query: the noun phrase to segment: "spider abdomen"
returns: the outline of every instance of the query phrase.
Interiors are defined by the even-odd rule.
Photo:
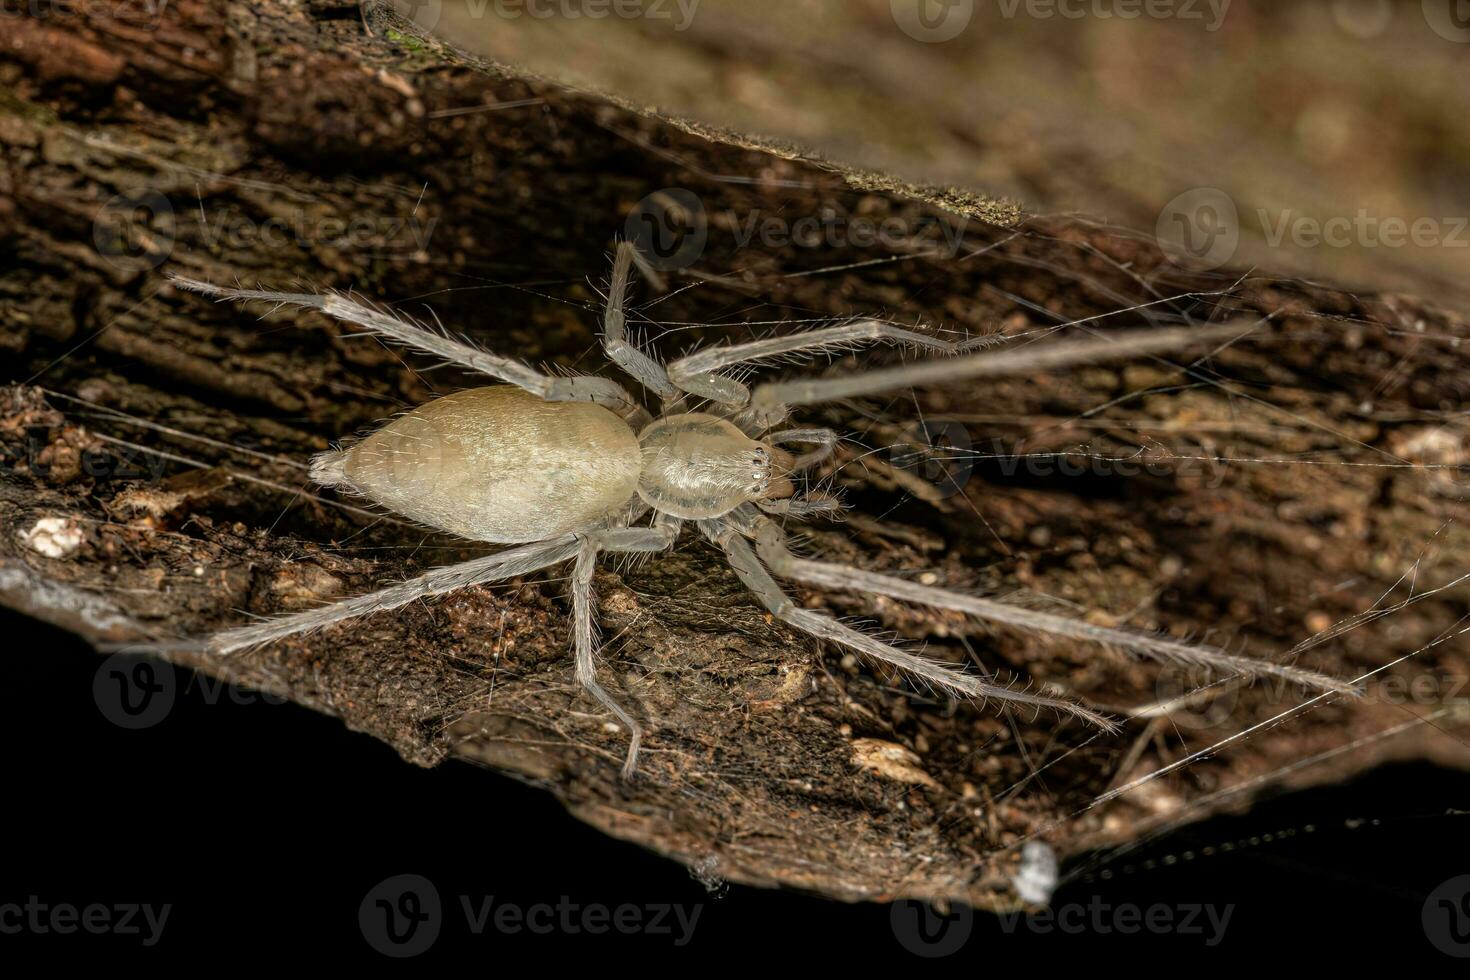
[[[620,513],[636,494],[641,464],[640,445],[630,425],[606,408],[588,402],[548,402],[518,388],[507,385],[469,389],[441,397],[400,416],[349,447],[315,457],[311,477],[321,484],[346,486],[403,517],[474,540],[507,544],[533,542],[593,527]]]

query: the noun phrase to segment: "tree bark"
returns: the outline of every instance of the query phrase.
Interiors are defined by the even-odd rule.
[[[629,213],[659,188],[692,188],[709,219],[707,243],[647,311],[666,324],[700,324],[659,341],[664,352],[750,334],[748,323],[872,313],[1001,335],[1094,315],[1108,328],[1162,317],[1270,316],[1270,326],[1190,371],[1150,361],[826,407],[807,416],[856,435],[829,473],[854,507],[846,522],[812,524],[818,549],[876,570],[932,571],[950,587],[1050,597],[1099,622],[1163,628],[1278,659],[1309,637],[1298,662],[1344,678],[1382,668],[1362,701],[1321,700],[1273,685],[1225,686],[1165,719],[1133,718],[1120,737],[1098,737],[1074,724],[944,703],[770,622],[711,550],[686,534],[675,554],[597,575],[605,677],[650,729],[638,779],[617,778],[626,738],[572,683],[566,601],[559,578],[472,589],[221,661],[174,651],[175,662],[333,714],[424,766],[464,758],[546,787],[584,820],[719,878],[804,888],[847,900],[919,896],[1010,906],[1021,843],[1035,837],[1070,855],[1247,803],[1266,790],[1343,778],[1392,757],[1466,767],[1464,588],[1432,590],[1461,573],[1470,542],[1462,496],[1465,318],[1409,296],[1355,292],[1260,274],[1195,273],[1173,266],[1152,241],[1078,219],[1034,216],[963,190],[918,187],[517,74],[416,34],[388,11],[341,2],[177,0],[166,5],[58,6],[0,19],[0,340],[12,385],[0,393],[0,601],[102,644],[187,637],[352,594],[480,552],[307,487],[301,463],[334,440],[475,379],[426,365],[315,315],[242,310],[174,290],[165,272],[228,283],[344,288],[420,311],[500,352],[583,371],[597,369],[595,288]],[[1153,701],[1189,680],[1125,656],[868,598],[797,591],[801,600],[926,641],[930,654],[1053,687],[1117,711]],[[830,213],[913,232],[902,242],[742,240],[746,221]],[[972,444],[976,465],[905,465],[924,418]],[[1221,749],[1095,806],[1098,796],[1225,740]],[[817,370],[840,372],[898,356],[866,353]],[[1193,291],[1191,298],[1120,316],[1118,311]]]

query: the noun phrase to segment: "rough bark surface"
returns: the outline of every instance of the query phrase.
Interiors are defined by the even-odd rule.
[[[329,712],[425,766],[456,756],[544,785],[584,820],[719,877],[865,900],[912,895],[1008,905],[1021,842],[1039,836],[1067,855],[1248,801],[1267,788],[1340,778],[1391,757],[1470,763],[1454,682],[1470,669],[1457,629],[1468,597],[1457,588],[1394,605],[1461,572],[1470,547],[1461,495],[1466,319],[1406,296],[1352,293],[1263,275],[1196,278],[1170,266],[1151,242],[1079,220],[1030,217],[969,194],[904,186],[482,65],[355,3],[177,0],[0,19],[0,341],[12,386],[0,392],[0,601],[101,643],[183,637],[348,595],[478,552],[306,488],[302,462],[331,441],[471,380],[427,365],[313,315],[247,311],[173,290],[166,271],[222,282],[344,287],[420,309],[495,350],[569,368],[598,369],[594,283],[631,207],[659,187],[694,187],[712,218],[708,247],[649,313],[665,323],[725,323],[676,332],[662,349],[749,335],[744,323],[874,312],[997,334],[1106,313],[1193,288],[1217,292],[1169,306],[1188,316],[1270,315],[1272,326],[1188,373],[1157,362],[931,391],[807,413],[856,436],[830,475],[854,507],[845,523],[810,527],[817,549],[874,569],[929,570],[953,588],[1044,594],[1100,622],[1166,628],[1275,658],[1314,635],[1300,663],[1347,678],[1393,663],[1357,702],[1322,701],[1097,807],[1096,796],[1282,713],[1309,696],[1270,685],[1239,686],[1166,719],[1132,719],[1121,736],[935,700],[768,621],[713,551],[686,535],[675,554],[598,575],[606,677],[651,729],[638,780],[618,780],[625,737],[572,684],[566,602],[558,578],[470,590],[219,662],[173,653],[177,662]],[[932,654],[1057,688],[1119,712],[1154,700],[1182,679],[1113,651],[1055,642],[873,599],[798,591],[803,600],[927,641]],[[829,210],[916,227],[940,217],[964,231],[957,256],[918,241],[907,256],[845,244],[809,248],[737,239],[731,220]],[[873,448],[915,441],[919,414],[962,422],[984,456],[957,495]],[[35,532],[48,517],[80,537],[56,547]],[[1384,678],[1421,682],[1416,698],[1383,695]],[[880,353],[811,368],[839,372],[894,356]]]

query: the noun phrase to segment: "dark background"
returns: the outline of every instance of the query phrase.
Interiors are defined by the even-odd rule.
[[[144,949],[139,935],[0,935],[0,950],[51,956],[87,952],[115,964],[148,960],[211,962],[281,961],[311,950],[384,963],[363,937],[357,911],[368,891],[389,876],[419,873],[434,883],[444,903],[440,937],[414,965],[460,960],[489,971],[514,968],[501,956],[630,953],[626,966],[733,953],[748,961],[869,968],[888,961],[923,966],[907,948],[886,905],[847,906],[807,896],[730,886],[711,892],[680,866],[580,825],[545,793],[457,762],[429,771],[403,763],[381,742],[347,731],[334,719],[246,692],[216,690],[177,671],[173,705],[162,721],[137,731],[118,727],[101,710],[92,683],[104,661],[71,636],[8,613],[0,621],[10,652],[10,700],[2,721],[9,751],[5,862],[0,902],[172,904],[158,944]],[[1447,811],[1470,800],[1470,776],[1416,765],[1382,769],[1353,784],[1279,798],[1243,817],[1218,819],[1185,829],[1109,865],[1113,878],[1064,886],[1053,903],[1235,905],[1221,942],[1211,948],[1207,920],[1200,935],[1011,931],[985,913],[951,919],[948,929],[970,930],[959,951],[933,964],[971,969],[1065,961],[1085,955],[1258,959],[1263,952],[1304,962],[1352,962],[1366,955],[1451,968],[1457,962],[1432,948],[1420,919],[1425,895],[1466,868],[1465,821]],[[678,948],[674,934],[471,933],[459,903],[461,894],[524,906],[567,898],[580,905],[703,903],[690,944]],[[1265,835],[1273,839],[1204,858],[1198,851]]]

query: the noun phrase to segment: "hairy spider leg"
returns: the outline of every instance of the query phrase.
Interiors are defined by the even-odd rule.
[[[678,389],[671,383],[664,367],[627,339],[625,304],[632,266],[638,259],[637,248],[631,241],[621,241],[617,246],[602,324],[602,346],[609,359],[644,387],[667,401],[678,396]]]
[[[615,528],[571,535],[510,549],[490,556],[432,570],[422,576],[367,594],[298,613],[278,617],[217,633],[207,644],[207,652],[222,655],[323,628],[337,622],[397,608],[422,598],[520,576],[575,559],[572,587],[576,679],[579,685],[622,721],[632,736],[622,774],[630,778],[635,768],[643,731],[634,718],[606,692],[596,678],[596,647],[592,608],[592,575],[600,553],[658,552],[669,549],[677,538],[681,521],[659,515],[653,528]]]
[[[645,409],[623,387],[612,380],[593,376],[555,377],[536,370],[523,363],[436,332],[343,295],[332,293],[295,293],[227,288],[170,274],[170,279],[180,287],[221,300],[257,300],[319,310],[333,318],[361,326],[381,337],[522,388],[545,400],[590,402],[604,406],[638,426],[650,419]]]
[[[1260,320],[1210,326],[1118,331],[1092,338],[1064,341],[920,362],[861,372],[842,378],[819,379],[803,378],[759,384],[750,394],[750,415],[769,424],[786,416],[792,406],[821,403],[901,389],[989,377],[1010,377],[1049,370],[1129,359],[1139,356],[1168,353],[1239,339],[1260,325]]]
[[[678,536],[682,522],[666,515],[656,515],[654,527],[612,530],[584,536],[577,553],[572,577],[573,623],[576,680],[581,687],[610,711],[629,730],[630,740],[622,770],[624,779],[631,779],[635,770],[642,739],[642,728],[632,715],[601,686],[596,675],[596,627],[593,612],[593,575],[599,553],[647,553],[665,551],[672,547]]]
[[[718,373],[727,368],[791,354],[812,356],[825,351],[846,350],[863,343],[892,343],[954,354],[957,345],[929,335],[878,320],[860,321],[743,343],[705,348],[670,363],[667,367],[668,378],[682,390],[735,409],[744,409],[750,404],[751,392],[747,385]],[[764,428],[775,422],[776,416],[768,415],[759,421]]]
[[[223,631],[211,638],[207,647],[209,653],[223,655],[295,635],[316,631],[334,623],[397,608],[422,598],[445,593],[469,586],[490,583],[537,571],[575,557],[581,546],[576,534],[563,536],[514,548],[481,558],[433,569],[424,574],[377,591],[297,613],[266,619],[256,623]]]
[[[970,699],[995,699],[1009,703],[1048,709],[1077,718],[1110,732],[1116,730],[1115,722],[1105,716],[1073,701],[1046,697],[1004,687],[908,652],[841,623],[826,613],[797,606],[762,564],[738,525],[723,519],[698,522],[698,527],[707,538],[722,550],[736,574],[762,605],[777,619],[811,636],[840,644],[872,659],[892,666],[949,694]]]
[[[791,444],[809,445],[817,447],[796,458],[791,467],[791,472],[796,473],[801,472],[821,463],[832,456],[840,437],[835,431],[827,428],[798,428],[778,431],[764,435],[761,440],[774,445]]]
[[[1311,690],[1353,695],[1361,693],[1354,685],[1302,668],[1231,654],[1210,646],[1184,643],[1141,631],[1104,627],[1062,616],[1040,612],[839,564],[798,558],[787,549],[785,533],[769,518],[754,516],[745,529],[753,536],[758,557],[778,577],[824,588],[881,595],[926,606],[962,612],[984,620],[1088,642],[1112,646],[1163,662],[1203,667],[1217,673],[1279,678]]]

